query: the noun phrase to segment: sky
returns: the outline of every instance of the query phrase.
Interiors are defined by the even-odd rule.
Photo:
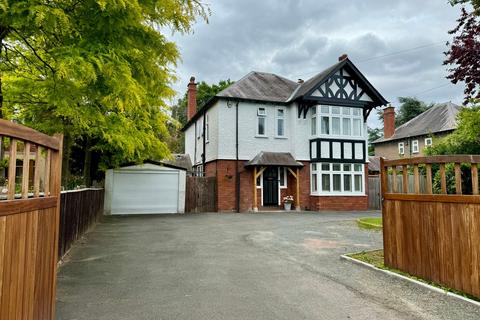
[[[177,68],[178,82],[173,85],[180,96],[184,93],[190,77],[195,76],[197,81],[213,83],[226,79],[237,80],[251,71],[271,72],[295,81],[300,78],[306,80],[338,61],[338,57],[345,53],[382,95],[394,106],[398,106],[398,96],[414,96],[428,103],[451,101],[460,105],[463,100],[463,84],[453,85],[446,79],[447,69],[442,63],[445,57],[443,52],[447,50],[446,42],[452,39],[448,31],[454,29],[461,7],[452,7],[447,0],[400,0],[396,1],[370,0],[205,0],[211,10],[208,24],[203,21],[196,22],[192,35],[172,34],[169,38],[176,42],[182,56]],[[371,127],[382,127],[373,111],[367,123]]]

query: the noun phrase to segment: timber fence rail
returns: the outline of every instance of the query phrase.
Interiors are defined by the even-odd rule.
[[[80,238],[92,227],[99,221],[103,213],[104,201],[104,189],[94,188],[88,188],[86,189],[74,190],[61,192],[60,211],[60,229],[58,253],[58,259],[61,259],[68,251],[76,240]]]
[[[384,253],[385,265],[411,274],[475,296],[480,298],[480,204],[478,172],[480,156],[460,155],[458,156],[446,156],[424,157],[388,161],[381,158],[382,211],[383,221]],[[413,187],[402,181],[409,181],[413,175]],[[421,187],[422,179],[426,181]]]
[[[62,149],[62,135],[52,137],[23,126],[4,120],[0,120],[0,160],[2,164],[0,171],[0,313],[1,320],[36,319],[54,319],[55,305],[59,213]]]

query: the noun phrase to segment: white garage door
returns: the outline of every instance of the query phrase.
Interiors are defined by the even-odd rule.
[[[174,213],[178,213],[179,181],[179,172],[174,170],[170,171],[163,171],[115,170],[113,176],[113,181],[111,209],[111,214],[145,214]]]

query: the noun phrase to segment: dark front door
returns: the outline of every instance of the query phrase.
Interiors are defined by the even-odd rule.
[[[268,167],[263,174],[263,206],[269,206],[278,205],[278,192],[279,188],[278,173],[278,168],[274,167]]]

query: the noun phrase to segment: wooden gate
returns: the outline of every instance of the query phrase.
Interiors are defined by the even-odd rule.
[[[384,261],[386,266],[397,269],[430,281],[480,297],[480,203],[478,170],[479,156],[437,156],[386,161],[381,159],[382,190],[383,204],[382,213],[383,217]],[[413,177],[413,186],[409,186],[409,179]],[[426,186],[421,188],[423,178]]]
[[[8,181],[4,183],[6,177],[1,177],[0,192],[0,320],[34,319],[54,319],[59,216],[59,208],[61,181],[62,136],[51,137],[26,127],[0,119],[0,133],[4,162],[8,167]]]
[[[381,195],[380,180],[380,176],[378,175],[372,175],[368,176],[368,208],[371,210],[380,210],[381,208]]]
[[[217,211],[216,200],[216,177],[187,177],[186,186],[185,208],[185,212],[213,212]]]

